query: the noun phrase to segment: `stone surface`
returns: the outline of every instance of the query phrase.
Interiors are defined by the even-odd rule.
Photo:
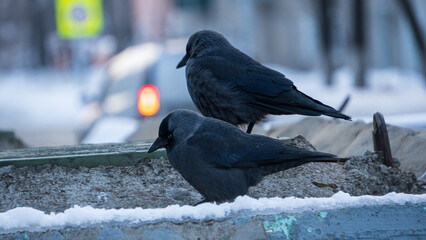
[[[296,123],[284,126],[276,126],[267,134],[272,137],[293,137],[298,135],[302,135],[316,147],[320,151],[329,152],[342,157],[361,155],[367,150],[372,151],[374,146],[372,136],[373,127],[371,123],[369,124],[359,121],[352,122],[326,119],[315,117],[308,117]],[[387,125],[391,149],[393,157],[399,159],[401,163],[401,169],[413,172],[419,177],[426,173],[426,129],[413,129]]]

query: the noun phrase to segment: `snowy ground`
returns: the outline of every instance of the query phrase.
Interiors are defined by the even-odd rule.
[[[275,69],[279,70],[292,80],[299,90],[333,107],[338,108],[348,94],[352,98],[343,113],[352,116],[353,120],[362,120],[368,123],[372,121],[373,114],[378,111],[384,114],[386,122],[390,124],[407,127],[426,127],[426,80],[418,73],[406,71],[405,72],[394,69],[384,69],[371,71],[367,76],[368,87],[365,89],[358,89],[353,86],[353,74],[350,70],[345,68],[337,70],[334,76],[335,84],[331,87],[326,87],[321,80],[321,75],[316,72],[306,73],[273,66]],[[274,126],[295,122],[304,117],[300,116],[271,116],[270,123],[264,126],[268,129]]]
[[[301,198],[289,197],[284,199],[280,198],[266,198],[256,199],[246,196],[238,197],[233,203],[225,203],[218,205],[214,203],[207,203],[196,206],[187,206],[172,205],[165,208],[151,209],[136,208],[132,209],[99,209],[88,206],[86,207],[75,206],[60,213],[46,213],[30,207],[19,207],[0,214],[0,232],[9,232],[27,230],[35,231],[50,228],[55,228],[73,225],[82,225],[112,222],[129,222],[133,223],[165,221],[181,222],[191,220],[200,220],[221,219],[235,215],[242,212],[246,215],[264,215],[284,212],[289,213],[295,213],[309,211],[317,211],[366,206],[395,205],[403,205],[409,203],[426,203],[426,194],[417,195],[398,193],[390,193],[383,196],[361,196],[355,197],[343,192],[339,192],[328,198]]]
[[[0,129],[5,130],[13,130],[19,138],[23,139],[24,143],[30,146],[41,146],[54,145],[75,144],[77,141],[74,131],[77,114],[81,106],[80,96],[79,81],[83,81],[84,74],[75,74],[60,72],[49,71],[22,72],[12,72],[0,75]]]
[[[19,72],[1,73],[0,78],[0,129],[12,130],[30,146],[42,146],[72,144],[77,144],[76,130],[78,126],[77,117],[82,107],[81,92],[87,92],[86,86],[91,86],[88,77],[93,75],[97,72],[69,73],[41,70],[30,72]],[[352,73],[347,69],[339,69],[334,76],[335,84],[331,88],[325,87],[318,72],[301,72],[273,65],[271,67],[282,72],[295,83],[299,90],[333,107],[338,107],[347,95],[351,94],[351,100],[345,112],[356,120],[371,121],[374,112],[379,111],[383,113],[388,123],[409,127],[426,127],[426,84],[421,74],[410,72],[404,72],[394,69],[373,70],[367,75],[369,86],[365,89],[357,89],[353,88]],[[111,131],[110,136],[105,136],[105,129],[116,129],[119,133],[122,126],[127,133],[128,125],[128,120],[122,122],[114,120],[103,122],[103,129],[97,129],[103,134],[99,137],[91,135],[91,142],[123,142],[123,136],[114,139],[115,131]],[[264,126],[268,128],[275,125],[281,125],[299,120],[301,116],[272,116],[270,123]]]

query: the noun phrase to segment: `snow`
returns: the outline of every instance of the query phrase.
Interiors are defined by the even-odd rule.
[[[378,111],[384,115],[387,123],[405,127],[426,127],[426,82],[423,76],[418,73],[406,70],[404,71],[392,68],[384,69],[372,69],[366,76],[368,86],[364,89],[354,88],[354,72],[347,68],[342,68],[335,71],[334,78],[334,85],[328,87],[323,84],[322,76],[318,71],[306,72],[301,72],[274,65],[270,67],[283,73],[294,82],[295,86],[301,91],[314,98],[322,102],[335,108],[339,107],[347,95],[352,96],[344,112],[346,114],[352,116],[353,120],[361,120],[368,123],[372,121],[373,114]],[[276,125],[292,123],[300,120],[304,116],[270,116],[271,122],[265,126],[267,130],[271,125]]]
[[[83,207],[75,206],[60,213],[53,213],[47,214],[41,211],[28,207],[19,207],[0,214],[0,231],[9,232],[24,230],[38,231],[43,229],[63,227],[63,226],[95,224],[111,222],[129,222],[133,223],[148,222],[152,222],[164,220],[179,222],[191,220],[198,221],[202,220],[219,219],[230,217],[242,212],[246,215],[255,215],[276,214],[284,212],[293,213],[307,211],[319,211],[337,209],[352,207],[373,206],[388,205],[403,205],[407,203],[415,204],[420,203],[426,203],[426,194],[418,195],[399,193],[390,193],[383,196],[352,196],[343,192],[339,192],[328,198],[298,198],[292,197],[284,198],[264,198],[256,199],[246,196],[241,196],[231,203],[224,203],[219,205],[212,203],[206,203],[196,206],[187,206],[172,205],[165,208],[157,209],[144,209],[140,208],[130,209],[97,209],[89,206]]]
[[[83,139],[82,143],[84,144],[91,143],[89,144],[108,143],[119,143],[124,142],[137,130],[139,125],[138,120],[132,118],[126,117],[112,116],[108,116],[100,119],[94,126],[87,136]]]
[[[49,71],[40,71],[36,72],[13,72],[0,75],[0,128],[14,130],[21,129],[44,128],[60,128],[74,125],[76,117],[81,105],[80,98],[80,90],[76,81],[82,75],[59,72]]]
[[[39,70],[27,71],[15,70],[17,71],[2,73],[0,75],[0,130],[5,130],[14,131],[17,136],[28,146],[32,147],[43,146],[52,146],[76,144],[77,140],[75,131],[76,127],[78,113],[82,105],[80,89],[80,84],[85,80],[86,72],[75,73],[47,70]]]
[[[389,124],[397,126],[405,127],[426,128],[426,110],[425,112],[396,115],[387,115],[385,118],[386,123]],[[360,117],[356,119],[359,120],[369,123],[372,122],[372,116],[367,116],[369,117]]]

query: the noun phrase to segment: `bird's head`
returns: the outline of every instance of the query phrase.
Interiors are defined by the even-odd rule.
[[[202,118],[199,114],[189,110],[175,110],[166,116],[162,121],[159,128],[158,137],[151,146],[147,152],[150,153],[155,151],[160,148],[165,147],[168,152],[177,144],[184,141],[193,135],[193,134],[198,128],[202,122]]]
[[[195,58],[196,57],[205,55],[214,49],[219,48],[225,46],[232,46],[223,35],[215,31],[209,30],[202,30],[195,33],[190,37],[186,46],[186,54],[176,67],[180,68],[186,65],[187,61],[191,58]]]

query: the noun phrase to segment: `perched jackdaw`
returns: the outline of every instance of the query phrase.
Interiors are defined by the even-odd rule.
[[[297,90],[292,81],[286,78],[283,74],[262,65],[231,45],[224,36],[214,31],[203,30],[195,33],[189,38],[186,48],[186,54],[176,67],[180,68],[186,65],[187,86],[191,97],[199,111],[205,116],[221,119],[234,125],[249,124],[247,131],[249,133],[256,122],[260,121],[267,115],[296,114],[312,116],[327,115],[333,117],[350,120],[351,118]]]
[[[226,122],[214,118],[204,117],[192,111],[186,110],[176,110],[164,118],[159,129],[159,135],[148,151],[148,154],[162,147],[166,148],[168,158],[172,166],[199,192],[206,198],[203,202],[212,201],[220,202],[233,200],[240,195],[244,195],[248,192],[248,188],[259,183],[263,176],[311,162],[338,162],[339,158],[331,154],[306,150],[284,144],[279,140],[259,135],[249,135],[238,128]]]

